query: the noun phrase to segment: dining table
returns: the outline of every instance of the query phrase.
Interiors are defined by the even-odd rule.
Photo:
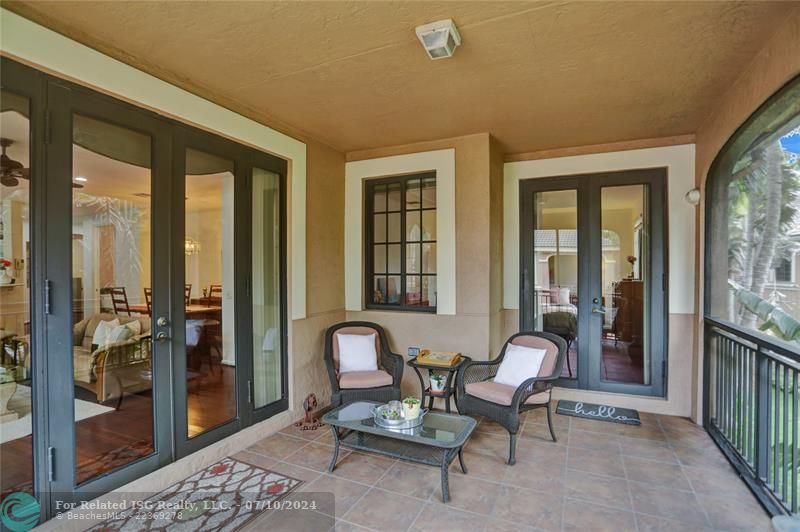
[[[185,306],[185,316],[188,318],[194,318],[217,315],[222,311],[222,307],[217,305],[190,304]],[[135,304],[128,307],[132,313],[147,315],[150,314],[146,304]]]

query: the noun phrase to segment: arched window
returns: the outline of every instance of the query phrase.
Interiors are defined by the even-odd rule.
[[[800,248],[800,79],[796,79],[768,101],[743,125],[721,151],[712,167],[706,187],[707,195],[706,316],[748,330],[756,330],[800,347],[800,288],[792,281],[798,278],[792,270],[797,265],[794,256]]]
[[[706,251],[705,264],[704,423],[711,437],[724,449],[730,461],[771,514],[800,511],[800,470],[797,466],[800,446],[800,418],[797,411],[800,392],[800,289],[797,284],[795,255],[800,248],[800,78],[796,78],[761,106],[725,145],[712,166],[706,186]]]

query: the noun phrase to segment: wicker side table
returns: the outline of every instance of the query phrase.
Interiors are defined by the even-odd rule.
[[[422,402],[424,404],[427,397],[429,402],[428,406],[429,410],[433,408],[433,402],[435,398],[443,398],[445,401],[445,411],[450,414],[450,398],[452,396],[458,410],[458,404],[453,381],[460,366],[465,363],[471,361],[470,357],[462,355],[460,361],[456,364],[452,366],[443,366],[432,364],[419,363],[416,358],[411,359],[406,362],[409,367],[413,368],[420,382]],[[421,368],[429,371],[435,371],[447,374],[445,380],[445,387],[441,392],[432,390],[430,386],[426,386],[421,372]]]

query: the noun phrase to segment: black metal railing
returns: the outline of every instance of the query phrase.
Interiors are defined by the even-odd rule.
[[[755,331],[748,333],[731,323],[705,318],[705,424],[708,431],[765,507],[773,514],[798,513],[800,493],[798,461],[798,377],[800,373],[800,356],[792,346]]]

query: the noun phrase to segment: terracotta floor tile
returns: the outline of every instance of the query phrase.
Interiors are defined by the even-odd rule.
[[[368,485],[373,485],[382,477],[393,464],[395,460],[372,454],[366,454],[357,452],[353,452],[345,458],[339,460],[332,474],[341,477]]]
[[[577,471],[568,471],[564,476],[565,494],[570,498],[593,502],[609,507],[619,508],[625,510],[632,510],[631,500],[628,481],[622,479],[589,474]]]
[[[351,523],[347,522],[343,520],[336,520],[334,528],[334,532],[367,532],[373,530],[369,528],[364,527]]]
[[[344,516],[345,521],[377,530],[386,531],[406,531],[412,524],[421,510],[420,501],[409,497],[375,488],[371,488]]]
[[[517,488],[509,486],[502,486],[492,514],[496,517],[545,530],[561,530],[563,507],[563,497],[542,492]]]
[[[257,442],[246,450],[259,453],[281,460],[295,452],[301,447],[309,443],[305,440],[301,440],[284,434],[277,433]]]
[[[591,419],[570,416],[570,430],[574,429],[594,432],[607,433],[617,433],[618,428],[614,426],[617,424]]]
[[[639,531],[640,532],[713,532],[713,528],[699,525],[694,525],[690,527],[684,522],[676,520],[661,517],[642,514],[635,514]]]
[[[279,461],[277,460],[259,453],[256,453],[245,450],[233,455],[232,458],[266,469],[271,470],[271,466],[272,466]]]
[[[730,464],[725,458],[716,446],[703,448],[687,447],[679,445],[672,446],[676,456],[682,465],[691,467],[712,468],[721,468],[726,470],[730,468]]]
[[[681,521],[690,525],[703,527],[709,525],[707,518],[694,493],[655,487],[640,483],[631,483],[631,492],[635,512],[658,516]]]
[[[281,474],[306,482],[310,482],[319,477],[321,473],[317,471],[292,464],[284,462],[277,462],[270,467],[269,470]]]
[[[620,425],[617,434],[628,437],[667,442],[666,436],[660,425],[654,423],[652,424],[644,424],[640,426],[628,425]]]
[[[546,461],[537,461],[531,462],[519,461],[513,466],[507,466],[502,481],[503,483],[514,486],[542,491],[556,495],[563,495],[565,487],[564,480],[566,470],[563,465]]]
[[[367,491],[369,487],[361,484],[327,474],[323,474],[315,480],[301,487],[302,491],[310,492],[333,493],[334,497],[334,501],[333,508],[318,508],[318,511],[330,515],[334,515],[340,519]]]
[[[547,423],[525,422],[523,425],[519,434],[519,438],[522,439],[552,443],[553,441]],[[565,443],[569,433],[569,425],[565,424],[554,424],[554,429],[556,436],[556,442],[561,443]]]
[[[683,471],[693,488],[697,494],[704,494],[751,499],[753,495],[732,467],[724,468],[709,468],[684,466]]]
[[[559,464],[565,464],[567,456],[567,446],[552,442],[542,442],[530,440],[518,440],[516,455],[517,461],[536,461],[534,462],[547,461]]]
[[[631,438],[620,435],[619,439],[622,455],[626,457],[630,456],[655,460],[667,463],[677,464],[678,462],[672,447],[669,443],[636,438]]]
[[[503,436],[508,436],[508,432],[505,428],[493,421],[486,419],[477,424],[475,431],[477,432],[481,432]]]
[[[491,513],[500,491],[501,485],[496,483],[478,479],[468,475],[450,474],[449,479],[449,488],[451,500],[447,503],[450,507],[486,515]],[[429,501],[433,502],[442,502],[441,487],[437,488]]]
[[[321,472],[327,471],[333,455],[334,447],[313,442],[310,442],[285,458],[286,462],[301,466]],[[350,453],[345,449],[340,449],[338,459],[340,461],[345,460]]]
[[[568,531],[618,532],[637,531],[636,517],[632,512],[622,511],[597,505],[582,500],[566,498],[564,503],[563,530]]]
[[[484,433],[473,433],[466,445],[464,449],[474,452],[478,452],[501,458],[507,458],[509,450],[509,435],[503,436]]]
[[[465,451],[463,457],[468,472],[468,476],[500,482],[503,478],[507,469],[511,467],[507,465],[506,459],[475,452]],[[451,477],[461,475],[463,475],[457,457],[452,464],[449,473]]]
[[[691,487],[681,467],[676,464],[669,464],[651,460],[632,457],[625,457],[624,461],[627,478],[632,481],[643,482],[651,485],[664,487],[672,489],[691,491]]]
[[[416,532],[442,532],[446,530],[448,532],[472,532],[476,530],[481,530],[487,525],[487,518],[485,517],[455,509],[443,504],[435,503],[427,503],[412,526],[409,530]]]
[[[316,511],[306,509],[273,511],[265,513],[264,516],[252,521],[241,530],[244,532],[260,532],[266,530],[277,531],[287,531],[302,530],[306,531],[319,530],[329,530],[334,526],[335,522],[333,517]]]
[[[568,468],[585,472],[616,477],[625,478],[625,473],[622,460],[622,455],[618,452],[596,451],[578,448],[570,448],[568,452],[567,463]]]
[[[771,521],[758,503],[755,498],[751,496],[749,501],[741,498],[711,496],[706,494],[699,494],[697,498],[701,506],[706,512],[713,528],[721,530],[736,531],[766,532],[772,530]]]
[[[611,452],[620,452],[619,436],[612,434],[605,434],[574,429],[569,432],[567,443],[568,447],[584,448],[594,450],[599,450]]]
[[[384,489],[420,499],[427,500],[434,492],[441,479],[440,469],[423,465],[417,465],[398,461],[391,465],[386,473],[376,485]]]
[[[325,432],[330,432],[330,429],[326,426],[322,426],[314,430],[304,430],[300,427],[296,427],[293,423],[280,431],[280,433],[311,441],[311,440],[315,440]]]

